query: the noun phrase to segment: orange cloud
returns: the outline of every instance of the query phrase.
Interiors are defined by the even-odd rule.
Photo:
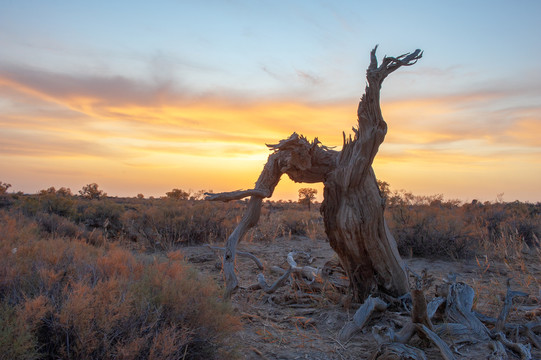
[[[356,101],[315,102],[306,100],[229,96],[222,94],[199,95],[160,84],[151,84],[118,77],[80,77],[0,66],[0,92],[12,105],[3,107],[3,115],[0,119],[0,159],[6,167],[6,173],[30,174],[30,170],[54,174],[54,169],[65,178],[80,183],[96,181],[110,187],[109,192],[130,195],[122,192],[140,186],[139,192],[160,195],[174,187],[222,191],[253,186],[269,153],[264,143],[275,143],[295,131],[311,138],[318,137],[327,146],[342,146],[342,130],[347,134],[356,121]],[[436,192],[467,193],[468,179],[505,179],[509,171],[528,172],[532,183],[541,179],[540,174],[528,168],[538,163],[540,141],[537,135],[541,129],[541,115],[538,107],[501,106],[506,93],[493,91],[468,94],[383,101],[383,114],[389,125],[387,137],[375,162],[376,174],[396,186],[427,193]],[[278,197],[296,199],[296,185],[286,181],[276,191]],[[42,186],[70,185],[52,181]],[[506,181],[497,192],[505,191],[511,180]],[[471,187],[480,192],[491,187]],[[90,178],[89,174],[97,174],[102,180]],[[25,176],[17,179],[24,182]]]

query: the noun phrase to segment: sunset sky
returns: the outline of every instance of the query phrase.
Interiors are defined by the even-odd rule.
[[[370,50],[377,44],[379,58],[422,49],[425,55],[415,66],[395,71],[382,85],[382,110],[390,129],[373,164],[377,177],[390,183],[393,189],[406,189],[420,195],[442,194],[447,198],[493,200],[502,192],[504,201],[541,201],[541,0],[444,1],[225,1],[54,1],[0,0],[0,181],[12,184],[10,191],[33,193],[50,186],[71,188],[75,192],[93,181],[112,196],[161,196],[172,189],[225,191],[252,188],[269,154],[266,144],[276,143],[294,131],[340,149],[343,131],[349,134],[356,121],[357,103],[364,89]],[[272,199],[298,199],[297,188],[314,185],[294,184],[284,176]]]

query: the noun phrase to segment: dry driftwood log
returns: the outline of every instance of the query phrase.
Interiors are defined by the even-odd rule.
[[[345,136],[342,151],[338,152],[320,144],[317,138],[311,142],[295,133],[276,144],[268,146],[273,152],[269,157],[253,189],[207,195],[207,200],[230,201],[250,196],[246,212],[236,228],[227,240],[223,268],[226,285],[225,297],[229,297],[239,287],[234,267],[237,245],[248,230],[258,223],[263,198],[271,196],[283,173],[296,182],[314,183],[324,182],[324,199],[321,209],[323,215],[326,233],[348,276],[354,300],[362,301],[375,289],[394,296],[401,296],[409,291],[407,278],[402,261],[398,253],[395,240],[388,229],[383,216],[384,205],[372,167],[372,163],[387,132],[387,125],[383,119],[380,106],[380,91],[383,81],[388,75],[401,67],[415,64],[422,55],[420,50],[394,57],[384,57],[380,65],[376,57],[376,47],[371,51],[370,63],[366,75],[367,85],[358,107],[358,125],[353,128],[354,136]]]

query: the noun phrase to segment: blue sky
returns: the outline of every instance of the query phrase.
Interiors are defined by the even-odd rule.
[[[541,201],[541,142],[537,135],[541,129],[541,75],[537,68],[541,52],[540,1],[369,2],[365,1],[160,1],[150,2],[116,1],[0,1],[0,127],[0,159],[5,165],[0,180],[13,184],[13,189],[32,193],[48,186],[80,188],[88,182],[98,182],[108,193],[131,197],[139,193],[158,196],[174,187],[222,191],[252,187],[268,153],[264,143],[273,143],[295,131],[311,137],[317,136],[327,145],[340,147],[342,130],[347,132],[355,122],[356,104],[363,90],[369,51],[378,43],[378,56],[394,56],[420,48],[426,53],[420,63],[392,74],[382,86],[382,104],[389,132],[374,165],[377,175],[396,188],[405,188],[421,194],[440,193],[465,200],[476,198],[492,200],[503,191],[505,200]],[[280,198],[296,198],[296,187],[287,182],[275,192]],[[217,180],[210,169],[221,171]]]

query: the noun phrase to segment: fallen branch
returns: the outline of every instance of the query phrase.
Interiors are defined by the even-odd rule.
[[[534,334],[534,332],[529,328],[525,327],[523,334],[524,332],[524,334],[528,339],[530,343],[534,346],[539,349],[541,349],[541,342],[538,336]]]
[[[428,317],[426,300],[423,289],[411,289],[412,303],[412,308],[411,317],[413,323],[422,324],[426,325],[429,329],[433,330],[433,326],[429,316]]]
[[[439,350],[444,360],[454,360],[455,357],[447,344],[436,334],[423,324],[417,324],[417,331],[423,334],[431,341],[432,341]]]
[[[320,270],[310,266],[299,267],[293,257],[299,254],[302,254],[310,258],[310,257],[307,253],[299,251],[293,251],[288,253],[287,257],[287,261],[289,265],[292,272],[300,274],[304,279],[308,280],[307,285],[311,285],[315,281],[316,277],[320,275],[321,271]]]
[[[505,299],[504,304],[496,322],[494,330],[496,332],[501,332],[504,328],[506,319],[511,308],[512,307],[513,299],[518,296],[522,297],[529,295],[523,292],[515,291],[511,291],[510,284],[511,280],[510,277],[507,281],[507,290]]]
[[[252,259],[260,270],[264,270],[264,267],[262,263],[256,256],[251,253],[242,251],[237,251],[236,253],[238,256],[245,257]],[[213,246],[206,244],[205,246],[212,250],[218,250],[224,252],[226,251],[226,249],[222,247]]]
[[[212,201],[219,201],[228,202],[234,200],[239,200],[247,197],[252,196],[263,198],[270,197],[269,191],[261,189],[250,189],[248,190],[240,190],[228,192],[218,193],[217,194],[213,193],[207,193],[203,194],[206,195],[205,200]]]
[[[426,356],[424,352],[419,349],[405,344],[399,343],[385,343],[380,345],[374,354],[370,358],[370,360],[400,359],[419,360],[426,360]]]
[[[464,341],[471,342],[477,342],[471,337],[472,332],[470,328],[464,324],[454,323],[441,323],[443,324],[438,324],[434,326],[434,331],[438,336],[443,337],[443,336],[453,338],[454,343],[466,342]]]
[[[506,323],[504,326],[505,331],[515,331],[518,329],[522,331],[527,329],[535,333],[536,332],[541,333],[541,321],[532,321],[525,324],[512,324]],[[495,325],[498,319],[473,311],[474,315],[481,321],[486,324],[491,325]]]
[[[268,285],[263,274],[262,273],[258,275],[257,280],[258,278],[258,284],[254,285],[253,285],[249,288],[254,289],[254,290],[258,288],[257,285],[259,285],[259,289],[261,289],[268,294],[274,293],[276,290],[285,284],[291,273],[291,269],[289,269],[285,271],[285,273],[271,286]]]
[[[474,292],[472,288],[464,283],[454,282],[449,285],[449,290],[447,298],[446,315],[449,321],[453,323],[459,323],[467,326],[472,331],[472,335],[483,340],[487,340],[490,338],[489,331],[486,327],[474,314],[471,310],[473,304]]]
[[[502,332],[496,332],[498,333],[494,334],[494,338],[508,348],[520,355],[521,359],[526,359],[524,360],[532,359],[531,351],[529,346],[509,341]]]
[[[490,341],[489,343],[489,347],[492,351],[491,355],[488,359],[506,359],[508,358],[507,353],[504,346],[503,346],[501,342],[497,341]]]
[[[410,322],[408,322],[399,332],[395,333],[393,329],[385,326],[376,326],[378,325],[372,327],[372,334],[379,345],[387,343],[398,343],[407,344],[411,338],[415,335],[416,331],[416,325]]]
[[[383,300],[369,296],[361,306],[356,312],[353,317],[352,321],[348,322],[344,326],[340,331],[338,338],[340,342],[345,343],[349,341],[354,334],[362,330],[362,329],[366,323],[370,318],[374,312],[384,312],[387,308],[387,304]]]
[[[444,303],[445,303],[446,299],[442,297],[436,297],[429,302],[427,306],[427,314],[429,319],[432,319],[435,315],[439,307]]]

